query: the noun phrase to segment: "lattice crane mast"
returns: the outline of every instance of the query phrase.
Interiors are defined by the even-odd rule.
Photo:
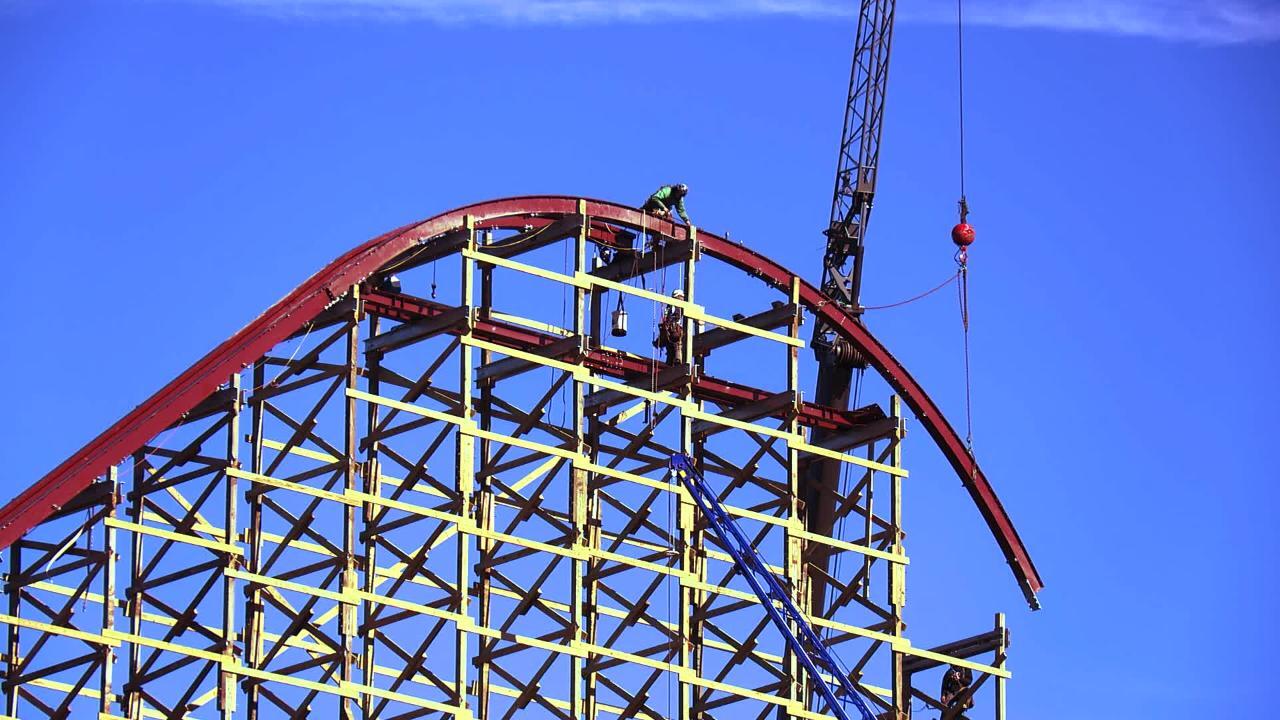
[[[834,187],[820,287],[827,296],[856,315],[862,310],[859,304],[865,231],[872,207],[877,177],[895,4],[893,0],[862,0],[860,9]],[[843,377],[843,382],[826,383],[833,388],[847,387],[852,367],[865,367],[865,362],[847,345],[839,341],[830,327],[820,323],[815,329],[812,344],[822,364],[822,374],[836,373],[831,379]],[[819,398],[819,402],[829,404],[832,398]],[[820,374],[819,395],[824,384]]]
[[[738,572],[750,585],[773,623],[804,668],[818,694],[822,696],[832,714],[839,720],[852,720],[845,706],[852,703],[861,720],[874,720],[874,716],[851,679],[851,672],[830,649],[797,607],[781,581],[768,568],[754,545],[724,508],[688,455],[679,453],[671,456],[670,469],[673,475],[683,483],[713,530],[733,559]],[[826,679],[830,676],[836,687]]]

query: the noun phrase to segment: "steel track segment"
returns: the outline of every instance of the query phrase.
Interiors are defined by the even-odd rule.
[[[230,378],[298,330],[378,269],[420,244],[464,227],[469,218],[476,226],[518,228],[523,220],[580,214],[580,206],[591,221],[638,231],[642,227],[680,242],[689,241],[690,228],[642,214],[639,210],[608,202],[565,196],[533,196],[498,199],[462,207],[381,235],[344,254],[302,284],[0,509],[0,550],[64,506],[102,474],[177,421]],[[812,285],[756,251],[701,230],[695,236],[701,252],[735,267],[786,294],[797,280],[801,304],[865,355],[869,363],[904,400],[950,462],[992,532],[1032,609],[1040,607],[1036,595],[1044,586],[1026,548],[991,485],[953,427],[915,379],[869,331]],[[592,236],[603,236],[600,227],[593,227]]]

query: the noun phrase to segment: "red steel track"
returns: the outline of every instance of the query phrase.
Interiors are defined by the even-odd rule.
[[[557,196],[503,198],[459,208],[419,223],[407,225],[373,239],[339,257],[78,451],[0,510],[0,549],[4,548],[66,504],[101,475],[178,420],[235,373],[250,364],[312,320],[354,286],[406,251],[464,227],[468,215],[478,227],[522,229],[547,226],[554,220],[586,214],[591,238],[608,243],[617,227],[639,229],[643,226],[688,245],[689,228],[643,215],[637,210],[608,202]],[[853,346],[903,399],[949,460],[992,532],[1031,607],[1039,608],[1036,595],[1044,586],[1027,551],[996,493],[953,427],[902,364],[852,316],[793,273],[751,249],[700,230],[695,237],[700,252],[741,269],[787,295],[798,279],[801,305],[830,325]]]

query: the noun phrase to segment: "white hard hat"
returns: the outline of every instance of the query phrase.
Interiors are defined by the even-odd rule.
[[[684,299],[685,296],[683,291],[680,289],[672,290],[671,297],[677,299]]]

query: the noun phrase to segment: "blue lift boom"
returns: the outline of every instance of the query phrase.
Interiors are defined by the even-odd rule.
[[[680,453],[670,456],[670,470],[683,483],[734,560],[739,573],[747,580],[773,622],[805,669],[812,682],[838,720],[852,720],[845,707],[845,703],[853,703],[862,720],[876,720],[850,678],[851,673],[828,647],[795,605],[780,580],[769,570],[758,552],[734,520],[725,510],[687,454]],[[839,687],[840,697],[823,676],[823,671],[833,677]]]

